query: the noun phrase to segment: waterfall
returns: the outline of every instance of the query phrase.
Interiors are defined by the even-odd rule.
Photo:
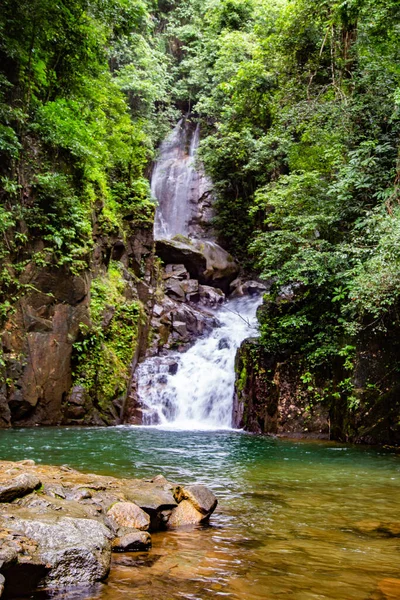
[[[245,338],[257,335],[256,311],[261,302],[261,296],[245,296],[229,301],[218,309],[209,309],[217,325],[195,341],[186,351],[161,350],[161,355],[151,357],[140,364],[136,372],[137,394],[144,425],[168,425],[182,429],[230,428],[232,423],[232,410],[235,376],[234,364],[237,349]],[[210,182],[200,168],[195,169],[195,157],[199,142],[199,126],[194,126],[190,121],[182,119],[161,146],[158,159],[154,168],[151,183],[152,194],[158,201],[154,232],[156,240],[170,239],[179,234],[190,237],[202,237],[206,236],[207,218],[210,214],[210,200],[204,211],[204,198],[209,198]],[[190,311],[200,310],[189,302]],[[178,301],[174,310],[181,313]],[[208,235],[205,244],[212,245]],[[204,315],[204,306],[200,312]]]
[[[155,218],[154,233],[155,239],[169,239],[178,234],[186,236],[191,233],[190,225],[198,216],[198,206],[200,198],[210,191],[210,182],[201,169],[195,170],[195,156],[199,144],[200,134],[199,124],[195,125],[185,119],[181,119],[167,138],[161,145],[158,158],[155,165],[151,179],[151,192],[158,202]]]
[[[188,429],[231,428],[235,373],[234,367],[236,351],[245,338],[257,335],[257,326],[256,311],[261,302],[261,296],[240,298],[228,302],[215,313],[219,324],[209,335],[198,339],[192,347],[184,353],[171,352],[166,356],[149,358],[138,367],[138,385],[143,408],[143,424],[170,425],[177,428]]]

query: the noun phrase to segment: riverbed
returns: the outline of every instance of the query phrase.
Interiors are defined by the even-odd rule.
[[[153,549],[149,553],[116,555],[108,582],[91,590],[59,594],[56,598],[106,600],[133,599],[170,600],[174,599],[205,600],[217,597],[242,600],[321,600],[379,600],[383,598],[400,598],[400,574],[399,561],[400,539],[389,532],[374,532],[373,523],[397,524],[400,532],[400,456],[390,450],[351,446],[319,441],[291,441],[230,431],[183,431],[154,428],[117,427],[113,428],[42,428],[0,431],[0,458],[14,460],[29,458],[48,464],[65,464],[84,471],[121,477],[149,477],[161,473],[170,480],[185,483],[202,483],[210,487],[219,498],[219,506],[208,527],[153,534]],[[385,590],[398,595],[382,595]]]

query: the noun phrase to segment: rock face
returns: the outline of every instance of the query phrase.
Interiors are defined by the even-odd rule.
[[[48,514],[39,517],[32,512],[31,516],[27,511],[27,518],[19,517],[17,510],[13,515],[12,524],[8,524],[6,519],[2,519],[2,526],[8,525],[14,534],[20,534],[35,542],[34,560],[44,568],[47,572],[41,583],[45,586],[58,587],[75,586],[79,581],[79,585],[89,585],[102,580],[108,575],[111,555],[110,532],[104,525],[91,519],[77,519]],[[5,574],[7,582],[7,568]]]
[[[206,523],[216,506],[217,500],[210,490],[203,486],[175,486],[160,475],[150,481],[119,479],[108,477],[82,474],[67,467],[36,466],[31,460],[20,463],[0,462],[0,489],[5,490],[0,508],[0,585],[8,596],[28,596],[38,587],[60,588],[91,585],[106,578],[110,568],[111,552],[149,551],[152,537],[148,531]]]
[[[325,438],[329,436],[330,426],[329,413],[326,407],[320,403],[310,407],[309,394],[299,378],[296,363],[265,352],[257,339],[246,339],[237,352],[235,368],[236,374],[235,392],[232,417],[234,426],[251,432],[272,434],[307,435],[312,437]]]
[[[0,341],[5,367],[0,369],[0,427],[67,424],[102,425],[119,423],[119,415],[110,398],[109,407],[100,406],[95,397],[86,397],[79,387],[71,390],[73,349],[82,328],[90,328],[90,289],[92,279],[106,272],[111,259],[118,260],[123,267],[123,281],[127,297],[140,299],[149,313],[152,302],[150,295],[150,282],[153,272],[153,236],[151,227],[145,226],[138,227],[128,215],[124,221],[124,234],[117,232],[106,235],[100,233],[98,223],[94,227],[94,249],[88,260],[88,267],[77,276],[65,267],[37,266],[33,261],[28,263],[19,279],[22,286],[28,286],[26,294],[15,304],[15,311],[0,331]],[[109,307],[108,315],[104,315],[103,326],[107,330],[114,315],[115,307]]]
[[[192,278],[197,280],[202,284],[210,285],[221,289],[225,292],[229,292],[229,285],[236,277],[239,271],[239,267],[234,261],[232,257],[222,248],[214,242],[203,240],[191,240],[182,236],[176,236],[175,238],[166,240],[157,240],[156,245],[156,251],[158,256],[163,260],[165,264],[183,264]]]

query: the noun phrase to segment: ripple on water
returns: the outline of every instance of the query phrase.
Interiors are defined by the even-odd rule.
[[[385,598],[400,598],[398,562],[399,539],[356,526],[363,522],[381,522],[400,523],[400,457],[387,451],[317,442],[309,443],[292,442],[227,431],[210,432],[204,431],[191,432],[125,427],[104,429],[28,429],[0,432],[0,456],[5,459],[18,460],[29,458],[55,464],[66,464],[87,471],[131,477],[148,477],[161,472],[170,480],[182,483],[203,483],[211,487],[219,497],[219,505],[210,526],[153,535],[153,550],[147,554],[118,555],[114,559],[111,575],[107,583],[90,590],[56,594],[55,598],[68,600],[83,599],[99,600],[140,599],[169,600],[186,598],[206,600],[217,597],[245,600],[381,600]]]

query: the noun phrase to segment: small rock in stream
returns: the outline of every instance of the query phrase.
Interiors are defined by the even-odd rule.
[[[124,533],[122,536],[120,531],[119,534],[113,541],[112,544],[112,548],[113,552],[135,552],[146,551],[151,548],[151,537],[148,532],[131,529],[128,533]]]

